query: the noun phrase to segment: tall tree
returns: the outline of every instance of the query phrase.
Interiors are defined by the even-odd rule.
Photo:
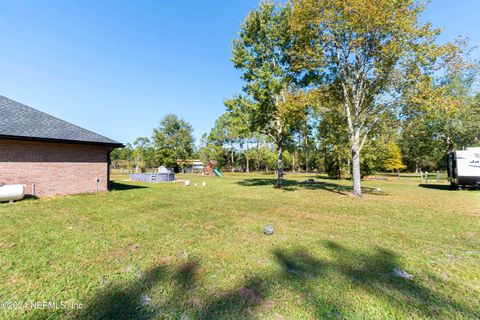
[[[193,128],[188,122],[172,114],[167,114],[160,122],[159,127],[154,129],[152,139],[155,152],[156,165],[163,165],[169,167],[177,167],[177,160],[181,159],[184,160],[190,158],[194,153],[195,143],[195,139],[193,135]]]
[[[209,140],[213,142],[218,146],[224,148],[229,155],[227,158],[231,169],[233,172],[235,159],[234,156],[235,149],[235,145],[239,137],[236,132],[234,126],[234,120],[228,112],[226,112],[219,117],[215,122],[215,124],[209,135]]]
[[[206,164],[211,160],[220,161],[223,157],[224,153],[223,144],[218,144],[212,137],[213,135],[212,132],[210,134],[204,133],[201,138],[199,147],[198,152],[198,156],[202,162]]]
[[[291,69],[288,53],[292,43],[292,38],[289,26],[289,18],[290,10],[283,7],[278,7],[273,1],[260,2],[259,9],[251,11],[242,25],[240,37],[233,42],[233,61],[236,68],[243,71],[243,79],[246,83],[244,87],[245,96],[239,96],[226,102],[230,109],[237,109],[246,115],[251,131],[263,133],[273,140],[277,149],[277,182],[275,186],[279,188],[283,188],[283,150],[285,141],[288,137],[289,131],[298,118],[304,115],[301,99],[302,95],[298,94],[296,73]]]
[[[402,147],[411,165],[414,165],[417,170],[423,167],[432,167],[432,169],[439,169],[445,167],[444,157],[447,151],[475,144],[479,138],[478,130],[480,121],[478,109],[475,104],[474,91],[479,69],[478,64],[470,59],[467,48],[467,42],[457,41],[454,45],[454,49],[450,51],[439,59],[436,64],[435,73],[427,76],[418,76],[413,82],[404,86],[401,115],[403,132]]]
[[[386,154],[383,163],[385,170],[395,172],[393,171],[398,171],[405,169],[406,166],[403,164],[402,159],[401,151],[399,147],[395,142],[391,140],[387,143],[386,148]]]
[[[345,178],[350,175],[347,162],[349,151],[348,129],[345,125],[345,119],[342,115],[342,105],[339,97],[335,97],[330,91],[328,95],[321,95],[319,91],[315,94],[319,99],[316,105],[317,109],[316,115],[318,119],[318,139],[320,140],[323,157],[324,171],[332,178],[340,179]]]
[[[424,7],[413,0],[292,0],[293,10],[292,27],[298,40],[294,50],[298,67],[314,70],[318,76],[320,86],[338,86],[341,92],[343,106],[341,113],[345,119],[352,161],[353,193],[361,196],[361,172],[360,161],[361,153],[369,134],[381,120],[385,111],[394,107],[395,91],[391,90],[402,77],[398,76],[408,63],[428,64],[429,55],[435,51],[433,40],[438,31],[432,31],[428,24],[419,23],[419,16]]]
[[[227,123],[232,136],[238,147],[238,148],[243,154],[245,158],[246,166],[246,171],[249,172],[249,164],[251,152],[250,145],[255,142],[257,134],[250,129],[248,122],[249,118],[236,103],[231,104],[231,100],[226,100],[225,104],[228,110],[226,114],[225,114],[228,120]]]
[[[133,148],[133,153],[135,161],[135,172],[137,172],[138,174],[140,163],[144,162],[146,154],[147,148],[148,148],[150,144],[150,140],[146,137],[139,137],[138,139],[137,137],[133,143],[134,150]]]
[[[234,170],[236,164],[235,161],[235,150],[242,151],[245,144],[247,144],[252,137],[252,133],[249,130],[246,117],[242,112],[233,106],[231,106],[227,99],[226,104],[228,110],[217,119],[213,128],[209,135],[209,139],[216,142],[216,144],[228,149],[230,154],[229,159],[232,171]]]

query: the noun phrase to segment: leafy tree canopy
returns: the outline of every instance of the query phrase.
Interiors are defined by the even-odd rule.
[[[193,128],[188,122],[172,114],[167,114],[160,122],[159,127],[154,129],[152,139],[154,148],[156,165],[163,165],[167,167],[176,167],[178,159],[187,159],[193,156],[195,148],[195,139],[193,135]]]

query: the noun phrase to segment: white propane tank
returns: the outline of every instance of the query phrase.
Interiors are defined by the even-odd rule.
[[[0,202],[9,201],[20,200],[24,198],[24,186],[22,185],[2,185],[4,186],[0,186]]]

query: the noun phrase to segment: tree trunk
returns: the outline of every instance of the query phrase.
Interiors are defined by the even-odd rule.
[[[248,153],[245,153],[246,161],[246,172],[249,173],[249,160]]]
[[[260,154],[260,150],[259,143],[257,140],[257,155],[256,153],[257,157],[257,172],[261,172]]]
[[[352,175],[351,169],[350,166],[351,168],[350,164],[351,160],[349,159],[347,159],[347,173],[350,175]]]
[[[357,146],[355,142],[352,148],[352,170],[353,190],[353,194],[358,196],[362,196],[361,184],[361,180],[360,159],[360,151],[358,146]]]
[[[136,158],[135,173],[138,173],[139,171],[139,158]]]
[[[338,157],[338,179],[341,180],[342,178],[342,160],[340,154]]]
[[[324,173],[327,173],[327,149],[328,148],[324,147]]]
[[[283,169],[283,143],[282,138],[279,138],[277,142],[277,147],[278,157],[277,162],[278,160],[277,171],[277,182],[275,186],[275,188],[283,188],[283,178],[284,174]]]
[[[234,172],[234,150],[232,145],[231,152],[231,171]]]
[[[305,170],[307,174],[309,171],[309,166],[308,153],[306,157]]]
[[[296,154],[292,153],[292,173],[295,173],[295,155]]]
[[[309,157],[308,142],[308,138],[306,138],[305,141],[305,169],[307,174],[309,171],[309,166],[308,168],[309,162]]]

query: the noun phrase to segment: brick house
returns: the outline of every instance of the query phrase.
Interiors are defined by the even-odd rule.
[[[120,143],[52,116],[4,97],[0,95],[0,184],[25,184],[25,194],[37,196],[108,191],[110,152],[115,148],[124,146]]]

